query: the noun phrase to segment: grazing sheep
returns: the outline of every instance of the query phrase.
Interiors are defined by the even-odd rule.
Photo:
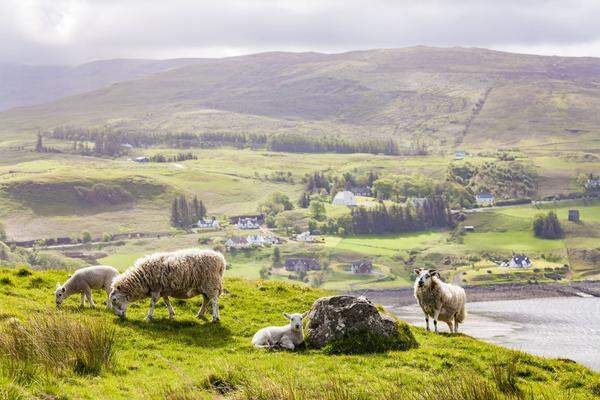
[[[84,268],[77,270],[63,285],[57,284],[55,292],[56,306],[60,307],[63,301],[70,296],[76,293],[81,293],[80,301],[82,308],[84,305],[84,297],[92,307],[96,307],[92,297],[91,289],[104,289],[109,296],[112,281],[119,275],[118,271],[111,266],[99,265]],[[110,307],[110,303],[107,297],[107,307]]]
[[[255,347],[262,348],[268,348],[281,347],[289,350],[293,350],[304,341],[302,319],[305,318],[308,313],[307,311],[303,314],[291,314],[284,313],[283,316],[291,322],[287,325],[278,327],[279,326],[274,326],[263,328],[256,332],[252,339],[252,343]]]
[[[207,250],[190,249],[167,253],[157,253],[137,260],[135,264],[113,282],[110,295],[110,300],[117,315],[124,318],[128,303],[151,296],[151,304],[148,314],[148,319],[152,320],[157,301],[162,297],[169,310],[169,318],[174,318],[174,311],[168,297],[187,299],[201,294],[203,298],[203,304],[197,315],[198,318],[203,318],[210,300],[212,308],[212,321],[219,321],[218,298],[222,291],[222,283],[226,262],[222,254],[215,251]]]
[[[431,316],[434,320],[435,333],[438,333],[437,324],[438,320],[446,322],[449,327],[451,332],[458,333],[458,324],[463,322],[466,316],[465,303],[466,305],[466,294],[463,288],[455,285],[445,283],[441,281],[439,273],[435,270],[419,269],[413,271],[418,275],[414,287],[414,294],[425,315],[427,329],[429,332],[429,317]]]

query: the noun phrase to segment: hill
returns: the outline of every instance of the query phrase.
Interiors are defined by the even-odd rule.
[[[121,81],[136,79],[169,69],[184,66],[200,60],[190,59],[156,60],[128,59],[114,59],[97,61],[73,67],[65,66],[32,66],[28,65],[0,63],[0,110],[5,110],[15,107],[28,106],[48,102],[62,97],[90,91]]]
[[[215,324],[194,318],[199,299],[175,303],[176,320],[168,320],[164,309],[158,309],[153,323],[142,320],[147,307],[142,302],[131,304],[127,320],[121,321],[103,307],[94,310],[76,308],[77,298],[68,299],[59,313],[54,310],[52,291],[56,282],[66,279],[67,272],[0,269],[0,299],[2,306],[0,328],[0,397],[11,399],[47,398],[198,399],[222,398],[235,399],[381,399],[404,398],[425,400],[436,399],[504,399],[527,398],[584,400],[600,395],[600,378],[598,374],[569,360],[550,360],[504,349],[463,335],[436,335],[417,328],[410,328],[420,345],[417,349],[365,355],[330,355],[321,350],[305,350],[294,352],[256,350],[249,344],[253,333],[262,326],[285,323],[281,313],[306,310],[324,292],[279,282],[253,282],[236,279],[225,280],[229,293],[220,300],[222,322]],[[105,294],[95,293],[97,303],[102,304]],[[86,345],[73,348],[70,344],[74,339]],[[10,359],[4,352],[8,349],[14,352]],[[10,347],[16,341],[23,346]],[[25,331],[28,335],[14,335]]]
[[[598,131],[597,110],[600,105],[600,59],[555,57],[514,54],[475,48],[435,48],[418,46],[410,48],[357,51],[339,54],[299,53],[267,53],[219,59],[206,59],[193,64],[171,69],[36,106],[0,112],[0,122],[3,134],[33,131],[64,124],[88,126],[109,126],[157,131],[211,131],[275,133],[280,132],[297,132],[317,135],[330,134],[358,137],[391,137],[407,142],[416,136],[428,141],[432,145],[445,148],[494,145],[515,147],[543,143],[558,143],[568,149],[580,149],[597,143]]]

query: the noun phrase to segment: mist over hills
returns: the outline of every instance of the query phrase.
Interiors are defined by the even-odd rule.
[[[198,59],[157,61],[139,60],[117,60],[93,63],[70,69],[26,68],[8,73],[20,76],[1,89],[0,106],[5,108],[11,105],[47,101],[42,104],[12,109],[0,113],[0,133],[31,132],[60,125],[105,126],[162,131],[235,131],[271,133],[292,132],[360,137],[393,137],[402,142],[418,136],[446,147],[492,144],[519,145],[553,141],[570,143],[577,148],[598,138],[600,131],[600,59],[539,56],[508,53],[475,48],[436,48],[419,46],[410,48],[357,51],[335,54],[273,52],[219,59]]]

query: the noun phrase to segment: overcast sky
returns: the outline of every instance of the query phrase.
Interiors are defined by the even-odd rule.
[[[219,57],[275,50],[337,52],[359,49],[401,47],[417,45],[450,46],[471,46],[538,54],[600,57],[600,0],[363,0],[254,0],[250,1],[232,0],[148,0],[0,0],[0,62],[39,64],[78,64],[99,59],[123,58]]]

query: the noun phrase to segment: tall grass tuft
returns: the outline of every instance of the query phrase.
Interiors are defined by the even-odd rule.
[[[517,383],[518,371],[517,371],[520,358],[519,353],[513,353],[505,360],[492,364],[492,377],[498,390],[505,394],[513,395],[517,395],[521,393],[521,389],[519,388]]]
[[[464,373],[456,375],[446,376],[443,380],[424,386],[419,394],[413,395],[409,398],[413,400],[502,400],[506,398],[489,382],[471,374]]]
[[[4,326],[0,331],[0,356],[8,367],[12,376],[19,376],[25,369],[40,368],[58,374],[69,371],[79,374],[86,374],[97,375],[113,361],[115,353],[115,333],[114,328],[99,321],[88,319],[74,319],[56,314],[36,316],[22,322],[14,320]]]

